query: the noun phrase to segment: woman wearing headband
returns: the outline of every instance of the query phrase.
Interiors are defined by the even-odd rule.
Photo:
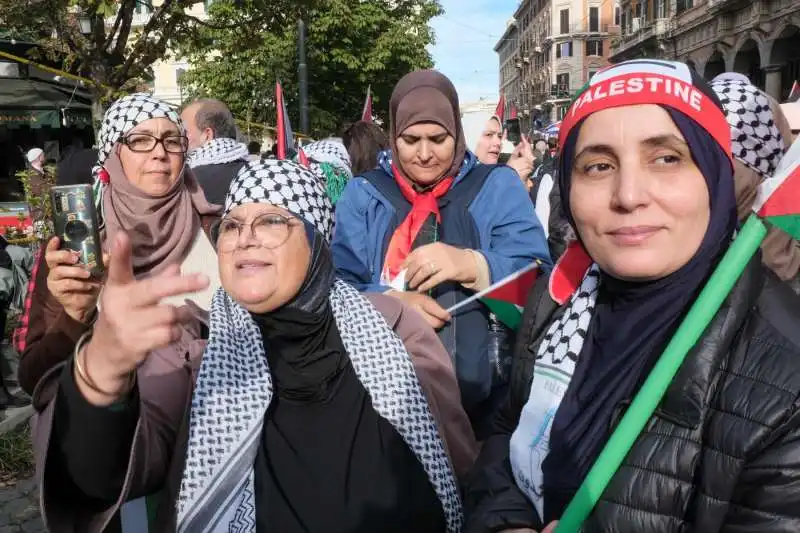
[[[461,403],[452,362],[438,339],[418,315],[393,298],[377,294],[368,298],[335,277],[328,241],[332,227],[332,206],[315,173],[289,161],[266,160],[245,165],[232,183],[222,219],[214,234],[223,289],[215,293],[207,323],[210,333],[203,357],[189,350],[175,368],[167,357],[171,334],[154,319],[169,312],[157,299],[172,286],[197,289],[207,282],[194,276],[176,277],[158,285],[133,278],[129,247],[124,236],[115,243],[94,336],[76,350],[76,366],[92,360],[96,391],[80,387],[80,371],[68,367],[57,377],[58,391],[39,421],[38,449],[48,471],[60,474],[44,484],[44,515],[53,532],[99,533],[122,502],[163,489],[152,531],[189,533],[268,532],[294,533],[381,532],[458,533],[462,518],[459,483],[473,463],[477,448]]]
[[[622,63],[598,73],[570,107],[562,125],[559,179],[563,207],[578,236],[548,278],[541,278],[529,296],[515,354],[510,400],[499,414],[494,434],[485,442],[466,492],[467,532],[539,531],[560,518],[621,417],[730,244],[737,224],[729,127],[719,101],[711,88],[683,63],[641,60]],[[800,303],[755,257],[682,365],[659,406],[581,529],[585,532],[647,533],[796,531],[800,526],[800,410],[800,336],[797,332]]]

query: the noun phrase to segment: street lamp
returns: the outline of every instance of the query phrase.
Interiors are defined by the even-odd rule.
[[[92,21],[90,17],[86,13],[82,12],[78,17],[78,21],[79,27],[81,34],[86,35],[90,34],[92,31]]]

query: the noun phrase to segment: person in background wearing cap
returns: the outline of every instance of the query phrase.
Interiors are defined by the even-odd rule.
[[[46,470],[60,472],[60,480],[47,482],[43,509],[51,532],[99,533],[120,502],[166,487],[153,532],[344,533],[459,533],[462,518],[458,479],[469,471],[477,450],[460,398],[452,362],[434,332],[425,326],[423,319],[397,299],[382,295],[363,296],[345,282],[336,280],[328,240],[332,227],[332,207],[314,173],[290,161],[265,160],[246,164],[232,182],[222,219],[215,232],[223,289],[215,294],[208,321],[211,334],[203,356],[194,350],[172,361],[162,353],[176,337],[157,317],[180,314],[158,302],[161,296],[178,290],[200,289],[209,282],[196,275],[177,275],[160,284],[133,278],[129,240],[116,240],[93,337],[77,353],[93,360],[93,388],[71,367],[62,373],[55,401],[42,418],[53,425]]]
[[[564,209],[579,236],[550,275],[540,278],[529,296],[519,334],[508,404],[498,413],[495,434],[485,442],[465,493],[466,533],[539,531],[558,519],[580,486],[618,421],[731,242],[737,223],[729,125],[715,92],[684,63],[640,60],[618,64],[599,73],[571,106],[562,124],[559,178]],[[800,530],[800,341],[800,301],[755,257],[680,368],[659,406],[580,531],[613,533],[752,532]]]
[[[410,73],[397,83],[390,102],[391,150],[381,153],[380,168],[353,178],[348,184],[336,208],[336,232],[331,246],[338,275],[361,291],[387,293],[414,307],[435,330],[456,363],[464,404],[479,438],[488,428],[492,407],[504,394],[510,347],[502,339],[510,333],[480,301],[473,301],[452,316],[445,310],[539,259],[547,267],[550,262],[542,229],[518,175],[506,166],[481,165],[467,148],[461,123],[457,93],[450,80],[437,71],[427,70]]]
[[[738,215],[741,223],[749,216],[756,200],[759,185],[766,179],[772,177],[791,143],[791,129],[777,101],[747,81],[716,77],[711,85],[723,105],[731,131],[735,189]],[[800,243],[778,228],[771,227],[761,247],[763,261],[779,278],[791,284],[796,292],[800,292]]]

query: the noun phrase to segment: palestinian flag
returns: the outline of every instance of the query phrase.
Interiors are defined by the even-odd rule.
[[[753,208],[758,216],[786,232],[796,239],[800,239],[800,142],[795,142],[784,156],[773,176],[765,180],[759,187],[758,196]]]
[[[499,118],[501,124],[505,121],[505,112],[506,102],[505,95],[501,93],[500,98],[495,111],[495,116]]]
[[[529,293],[540,273],[538,261],[530,265],[514,273],[481,292],[479,298],[500,321],[510,328],[516,330],[521,322],[522,312]]]
[[[800,101],[800,85],[796,80],[792,87],[788,98],[786,103],[795,103]]]
[[[371,85],[368,88],[367,94],[363,108],[362,112],[362,116],[361,120],[366,122],[373,123],[373,100],[371,92]]]
[[[275,96],[277,115],[276,139],[277,143],[277,158],[281,160],[286,159],[289,154],[294,151],[294,138],[289,119],[285,100],[280,79],[276,83]]]

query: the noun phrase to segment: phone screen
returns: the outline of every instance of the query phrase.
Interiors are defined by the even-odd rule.
[[[506,123],[507,133],[507,137],[510,142],[515,145],[519,144],[521,140],[521,132],[519,119],[509,119]]]

